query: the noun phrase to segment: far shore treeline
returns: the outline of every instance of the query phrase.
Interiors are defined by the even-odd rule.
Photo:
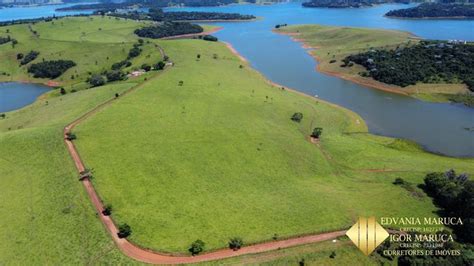
[[[366,52],[348,56],[344,60],[343,66],[350,66],[351,62],[364,66],[367,71],[360,74],[363,76],[369,76],[384,83],[397,85],[403,87],[414,85],[418,82],[429,83],[465,83],[469,89],[474,92],[474,45],[471,43],[458,42],[426,41],[422,41],[418,44],[406,47],[399,47],[390,50],[380,49],[372,49]]]
[[[412,18],[446,18],[450,17],[459,18],[474,18],[474,2],[470,4],[456,3],[424,3],[412,8],[393,10],[389,12],[385,15],[389,17]]]
[[[97,3],[79,4],[62,8],[58,8],[57,11],[69,11],[92,10],[108,10],[127,9],[136,7],[145,8],[163,8],[173,6],[180,7],[184,6],[191,7],[201,7],[220,6],[233,4],[237,4],[241,2],[240,0],[172,0],[174,1],[166,0],[156,0],[152,1],[146,0],[128,0],[120,3],[116,3],[108,1],[102,1],[101,3]],[[247,0],[244,2],[252,3],[256,3],[258,0]],[[268,0],[265,2],[278,2],[281,0]]]
[[[137,20],[167,21],[202,21],[225,20],[249,20],[257,18],[252,15],[244,15],[236,13],[205,12],[186,12],[182,11],[176,12],[165,12],[160,8],[152,8],[147,12],[132,11],[128,12],[117,12],[114,10],[99,10],[94,12],[95,14],[106,15],[123,18]]]

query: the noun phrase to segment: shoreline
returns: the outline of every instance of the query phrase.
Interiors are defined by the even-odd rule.
[[[159,38],[161,40],[171,40],[185,38],[198,36],[209,35],[219,31],[223,29],[223,27],[217,27],[213,29],[208,31],[204,31],[199,33],[195,33],[178,35]]]
[[[461,16],[445,17],[447,16],[437,17],[408,17],[390,16],[384,15],[383,17],[391,19],[408,20],[450,20],[474,20],[474,17]]]
[[[295,89],[289,88],[277,83],[270,80],[266,77],[260,72],[252,68],[251,69],[257,73],[269,84],[277,88],[283,88],[288,91],[298,94],[298,95],[313,99],[314,101],[319,102],[326,104],[343,111],[348,117],[350,123],[346,128],[354,127],[362,131],[362,133],[366,133],[375,136],[383,137],[388,138],[395,140],[399,139],[405,141],[410,141],[415,143],[420,146],[420,150],[425,153],[448,158],[468,159],[472,159],[474,157],[470,156],[452,156],[437,152],[429,151],[423,146],[417,142],[412,141],[408,139],[402,138],[393,137],[391,136],[374,134],[369,131],[367,124],[363,118],[357,113],[351,110],[344,107],[328,101],[310,95],[302,92]],[[237,51],[230,43],[226,43],[226,46],[237,56],[244,62],[248,64],[248,60],[237,52]],[[375,89],[384,90],[382,89],[369,87],[369,89]],[[338,76],[338,73],[333,75],[339,78],[343,78]],[[412,97],[408,94],[405,94],[405,96]],[[321,73],[325,73],[324,71],[320,71]],[[311,55],[313,58],[315,56]],[[354,82],[358,84],[360,83]]]
[[[253,68],[249,66],[251,70],[256,72],[263,78],[265,82],[274,87],[279,88],[284,88],[285,90],[313,100],[316,102],[321,102],[343,111],[350,119],[351,125],[347,126],[355,126],[367,133],[372,134],[368,131],[368,127],[365,121],[360,115],[353,111],[344,107],[328,101],[315,97],[292,88],[287,87],[270,80],[266,77],[260,72]],[[235,55],[244,63],[249,64],[249,61],[243,56],[229,43],[223,42],[231,52]]]
[[[322,69],[321,66],[323,62],[320,57],[310,52],[312,48],[313,49],[317,49],[321,47],[311,46],[302,39],[296,38],[294,37],[300,35],[299,33],[286,33],[275,31],[275,33],[289,36],[293,41],[300,43],[301,47],[306,50],[309,55],[316,60],[317,64],[315,70],[321,73],[331,76],[339,78],[361,85],[371,89],[375,89],[401,95],[410,96],[409,92],[402,91],[396,88],[395,88],[390,85],[381,83],[373,79],[368,79],[360,77],[350,77],[345,75],[345,73],[330,71]]]
[[[254,18],[252,19],[231,19],[227,20],[223,19],[219,19],[211,20],[213,19],[207,20],[174,20],[174,22],[180,22],[199,23],[206,23],[225,22],[253,22],[259,20],[259,18]]]

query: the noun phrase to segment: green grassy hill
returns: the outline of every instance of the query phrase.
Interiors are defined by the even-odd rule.
[[[451,168],[474,174],[474,160],[449,158],[425,153],[412,144],[403,141],[369,135],[362,119],[353,113],[333,105],[269,85],[262,76],[243,63],[222,44],[197,40],[155,40],[148,43],[154,50],[153,56],[161,57],[154,44],[161,46],[176,65],[163,72],[150,72],[140,78],[41,100],[21,110],[7,113],[5,119],[0,119],[0,210],[0,264],[126,264],[134,263],[119,252],[97,218],[62,140],[62,127],[95,106],[134,86],[139,86],[135,91],[118,99],[75,129],[77,146],[87,166],[94,169],[93,182],[104,201],[113,205],[113,218],[118,223],[127,222],[134,230],[129,240],[153,249],[185,254],[191,242],[199,238],[205,241],[207,250],[224,247],[230,237],[239,236],[247,243],[269,240],[276,234],[280,237],[345,228],[349,227],[357,217],[363,215],[432,216],[435,209],[430,199],[391,184],[398,176],[418,184],[427,172]],[[332,263],[326,256],[330,250],[338,250],[337,262],[357,261],[367,262],[355,248],[330,246],[326,244],[300,247],[291,251],[317,263]],[[266,254],[281,264],[296,262],[284,250]],[[321,142],[313,145],[307,137],[316,125],[324,128]],[[68,41],[40,40],[44,47],[55,47],[59,42],[82,47],[72,39]],[[305,116],[300,124],[289,119],[296,112],[302,112]],[[78,36],[72,24],[70,38]],[[22,79],[21,71],[12,79]],[[115,45],[120,46],[121,40],[115,38]],[[121,39],[127,44],[128,34]],[[80,23],[94,23],[95,19]],[[9,51],[9,45],[0,47]]]
[[[110,69],[113,64],[126,59],[129,51],[138,38],[132,33],[136,29],[148,23],[140,22],[109,17],[93,16],[89,17],[73,17],[33,24],[23,24],[4,27],[0,27],[0,36],[10,36],[18,40],[18,44],[14,47],[8,43],[0,46],[0,54],[2,58],[0,62],[0,72],[8,73],[0,76],[0,81],[15,81],[19,80],[40,83],[46,83],[48,79],[36,79],[27,73],[27,69],[31,64],[47,60],[65,59],[74,61],[77,65],[67,71],[61,76],[53,80],[63,86],[69,91],[74,90],[79,90],[89,87],[86,81],[90,74],[97,74]],[[138,69],[143,63],[154,64],[162,59],[153,43],[145,43],[142,48],[143,52],[137,57],[131,60],[132,66],[122,69],[126,72]],[[38,58],[27,65],[19,67],[18,53],[26,54],[32,50],[40,52]]]
[[[103,101],[112,98],[115,92],[120,92],[134,84],[120,84],[93,90],[89,90],[51,99],[47,106],[44,100],[38,102],[19,111],[8,113],[6,119],[0,120],[0,179],[2,183],[0,190],[0,264],[85,264],[131,262],[119,252],[105,230],[96,217],[89,199],[78,179],[77,173],[62,140],[62,128],[70,121]]]
[[[77,146],[87,166],[95,170],[94,184],[105,202],[114,205],[113,218],[119,223],[127,222],[133,229],[131,240],[143,246],[162,251],[185,253],[191,242],[197,239],[205,240],[208,250],[225,247],[230,237],[240,236],[248,243],[270,240],[274,234],[284,237],[347,228],[360,215],[392,216],[432,216],[435,209],[428,197],[419,197],[391,183],[397,176],[418,184],[427,172],[455,168],[474,173],[473,160],[452,159],[425,153],[413,145],[403,141],[369,135],[362,119],[353,113],[326,103],[269,85],[260,75],[244,66],[223,44],[189,40],[159,42],[176,64],[169,72],[84,122],[74,130],[78,137]],[[320,145],[309,143],[308,136],[316,125],[325,128]],[[302,112],[305,116],[300,124],[289,119],[296,112]]]

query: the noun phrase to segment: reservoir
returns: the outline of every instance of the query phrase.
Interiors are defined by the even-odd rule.
[[[231,43],[239,53],[248,59],[252,66],[272,81],[331,102],[347,108],[361,115],[368,125],[370,133],[415,141],[430,151],[452,156],[465,156],[474,157],[474,132],[465,129],[474,127],[474,109],[458,104],[424,102],[413,98],[372,89],[347,81],[320,73],[315,70],[317,63],[300,44],[292,41],[289,37],[273,33],[272,30],[276,24],[314,24],[392,29],[408,31],[420,37],[430,39],[453,39],[474,41],[474,20],[409,20],[385,18],[384,14],[390,10],[409,7],[414,5],[388,4],[367,8],[327,9],[329,8],[303,8],[300,0],[272,5],[257,5],[243,4],[218,7],[190,8],[171,8],[167,10],[229,12],[255,15],[262,19],[250,22],[238,22],[214,23],[225,28],[216,34],[219,39]],[[0,83],[0,112],[17,109],[29,104],[49,89],[40,85],[16,83]],[[0,10],[0,21],[58,15],[66,15],[77,14],[81,12],[56,12],[55,9],[67,5],[48,5],[45,6],[5,8]]]
[[[384,14],[390,10],[409,7],[410,5],[390,4],[367,8],[334,9],[320,8],[303,8],[300,1],[272,5],[235,5],[220,7],[190,8],[176,8],[167,10],[228,12],[256,15],[260,20],[249,22],[236,22],[214,23],[225,28],[214,35],[221,40],[231,43],[239,53],[248,59],[252,66],[272,81],[331,102],[352,110],[362,116],[367,123],[371,133],[381,135],[412,140],[418,143],[429,151],[452,156],[474,156],[474,132],[465,129],[474,127],[474,109],[457,104],[424,102],[407,96],[398,95],[364,87],[354,83],[320,73],[315,70],[317,63],[299,43],[292,41],[289,37],[273,33],[272,30],[276,24],[315,24],[392,29],[407,31],[426,39],[451,39],[474,40],[474,20],[405,20],[385,18]]]
[[[26,83],[10,82],[0,82],[0,113],[11,111],[22,107],[32,103],[41,95],[46,92],[50,90],[50,88],[46,86],[37,84]]]

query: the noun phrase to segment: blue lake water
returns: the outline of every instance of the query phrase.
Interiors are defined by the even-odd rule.
[[[8,82],[0,82],[0,113],[1,113],[17,109],[29,104],[33,103],[40,95],[50,90],[49,87],[37,84],[26,83]]]
[[[410,5],[382,5],[370,8],[354,9],[345,9],[303,8],[298,1],[267,6],[238,5],[204,8],[171,8],[167,10],[232,12],[255,15],[264,19],[252,22],[237,22],[215,23],[225,28],[221,31],[215,34],[221,40],[231,43],[242,55],[248,59],[253,67],[275,82],[321,98],[353,110],[364,118],[368,125],[371,133],[413,140],[431,151],[453,156],[474,156],[474,132],[464,129],[468,127],[474,127],[474,109],[460,105],[450,104],[428,103],[410,97],[397,95],[369,88],[315,71],[317,63],[300,44],[293,41],[287,36],[276,34],[271,31],[276,24],[316,24],[394,29],[412,32],[420,37],[434,39],[453,39],[474,40],[474,20],[406,20],[390,19],[383,16],[388,10],[404,8]]]
[[[362,116],[367,123],[371,133],[413,140],[422,145],[428,150],[454,156],[474,156],[474,132],[465,130],[468,127],[474,127],[474,109],[460,105],[423,102],[409,97],[397,95],[367,88],[338,78],[325,75],[315,71],[317,63],[300,45],[286,36],[275,34],[271,31],[276,24],[315,24],[380,28],[409,31],[423,38],[436,39],[451,39],[474,40],[474,20],[408,20],[390,19],[383,16],[389,10],[407,7],[411,5],[382,5],[370,8],[346,9],[303,8],[300,1],[266,6],[250,5],[235,5],[220,7],[167,9],[173,10],[231,12],[255,15],[263,19],[252,22],[214,23],[225,28],[214,35],[230,43],[245,57],[249,60],[252,66],[273,81],[309,94],[314,95],[352,110]],[[0,85],[8,88],[0,97],[0,111],[16,109],[32,102],[39,95],[37,89],[29,88],[30,84],[13,84]],[[56,8],[67,5],[44,6],[0,9],[0,21],[56,15],[78,14],[83,12],[55,12]],[[3,108],[9,103],[17,102],[13,107]],[[8,92],[13,87],[20,92],[14,93]],[[20,105],[18,97],[25,98]]]
[[[61,4],[57,5],[44,5],[40,6],[20,7],[4,8],[0,8],[0,21],[7,21],[19,19],[29,19],[43,17],[54,16],[52,15],[60,16],[82,14],[88,14],[93,12],[91,11],[73,11],[61,12],[55,11],[55,9],[70,6],[75,4]]]

